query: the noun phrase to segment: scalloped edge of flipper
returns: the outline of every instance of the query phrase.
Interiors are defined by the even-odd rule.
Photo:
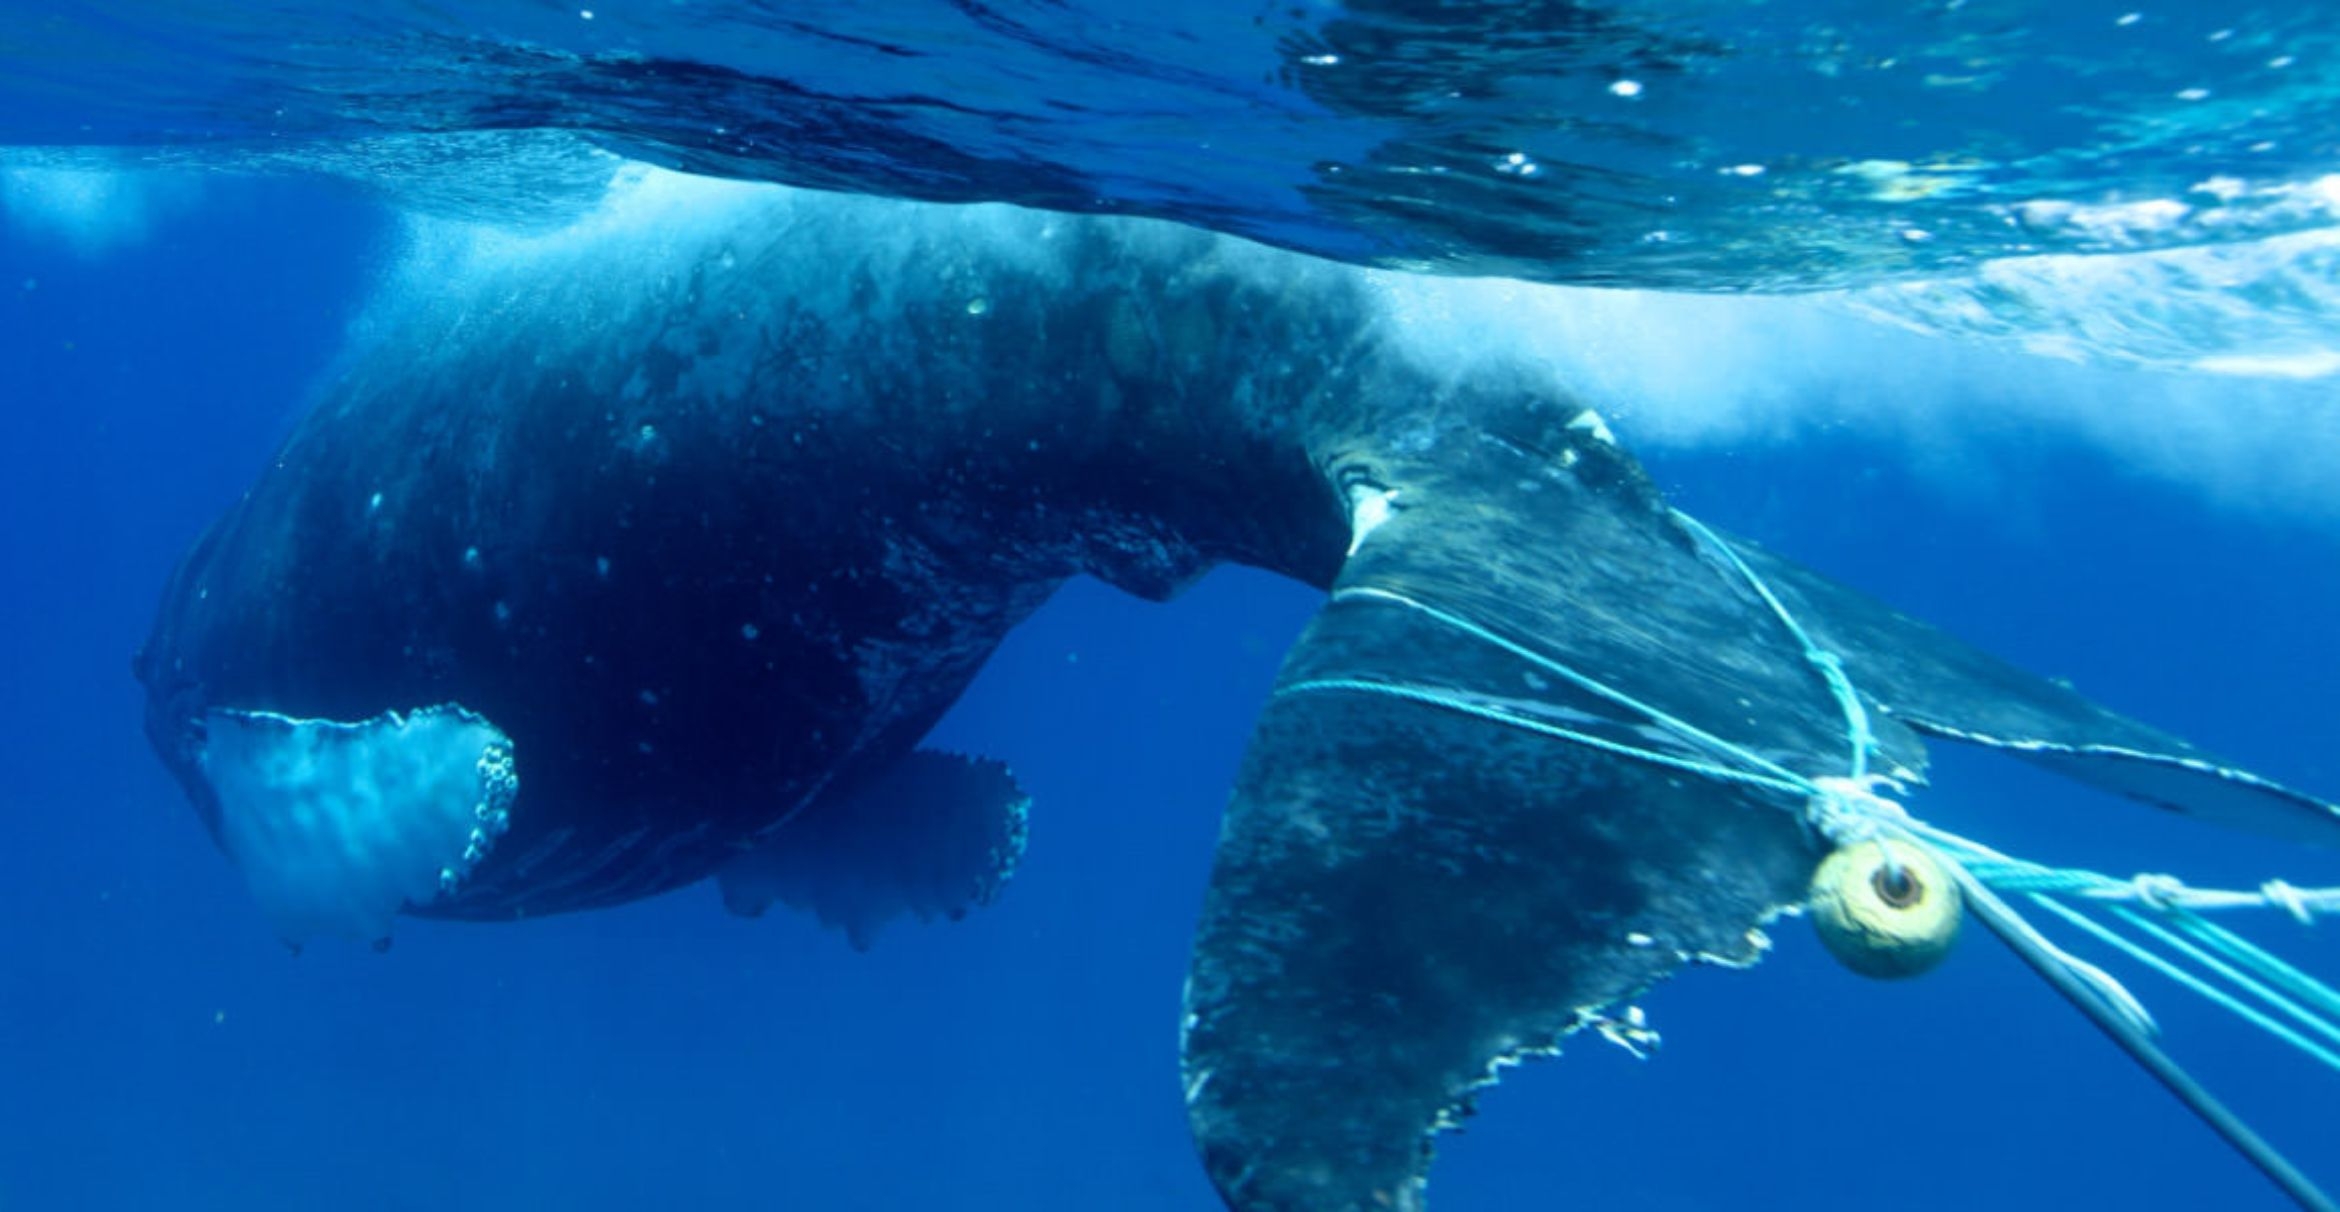
[[[1688,964],[1750,965],[1767,947],[1763,925],[1802,900],[1818,850],[1793,808],[1770,790],[1711,780],[1407,699],[1340,688],[1365,673],[1478,688],[1513,685],[1531,668],[1507,650],[1457,639],[1420,615],[1370,598],[1334,599],[1296,643],[1254,732],[1224,818],[1185,989],[1181,1053],[1188,1118],[1209,1175],[1227,1206],[1240,1212],[1420,1212],[1439,1136],[1470,1118],[1478,1098],[1509,1066],[1557,1052],[1565,1036],[1591,1026],[1613,1041],[1646,1047],[1650,1036],[1629,1009],[1640,996]]]
[[[1003,761],[919,749],[839,796],[826,796],[720,868],[715,876],[727,909],[740,916],[760,916],[773,902],[810,912],[824,925],[842,930],[856,949],[868,949],[884,924],[900,916],[959,919],[971,909],[992,903],[1012,876],[1026,846],[1030,800]]]

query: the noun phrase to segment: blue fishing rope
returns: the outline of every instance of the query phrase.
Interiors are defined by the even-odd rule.
[[[1799,780],[1743,771],[1626,744],[1541,721],[1458,692],[1363,679],[1329,678],[1304,680],[1280,687],[1278,694],[1336,691],[1379,695],[1432,706],[1623,757],[1672,768],[1717,781],[1734,782],[1791,795],[1811,794],[1809,785]]]
[[[1363,599],[1383,600],[1420,612],[1452,628],[1504,650],[1585,691],[1624,707],[1666,730],[1729,761],[1757,770],[1808,795],[1814,792],[1811,783],[1801,775],[1732,742],[1713,735],[1680,718],[1460,616],[1394,591],[1367,586],[1339,589],[1332,595],[1335,602]],[[1717,777],[1740,778],[1745,771],[1731,771]]]
[[[1781,602],[1763,579],[1750,568],[1735,550],[1697,520],[1676,509],[1671,514],[1708,549],[1722,556],[1772,611],[1800,646],[1804,659],[1821,674],[1846,720],[1851,751],[1849,779],[1856,783],[1866,780],[1869,760],[1876,744],[1866,710],[1836,654],[1817,645],[1795,617]]]
[[[2031,900],[2207,999],[2340,1072],[2340,1057],[2234,996],[2046,894],[2053,890],[2100,891],[2120,883],[2094,872],[2021,864]],[[2321,1034],[2340,1041],[2340,1026],[2275,991],[2241,969],[2257,969],[2257,975],[2294,988],[2304,984],[2314,995],[2305,999],[2327,1010],[2340,1002],[2340,995],[2287,965],[2263,966],[2238,948],[2220,946],[2241,963],[2238,969],[2121,906],[2108,908],[2122,922]],[[1722,557],[1769,607],[1802,648],[1805,659],[1820,671],[1843,710],[1856,756],[1855,781],[1859,780],[1860,761],[1875,744],[1866,714],[1838,656],[1817,645],[1795,617],[1735,550],[1697,520],[1675,509],[1671,514],[1707,548]],[[1996,888],[2007,888],[1991,874],[2017,875],[2017,863],[1967,863],[1977,879]],[[2215,946],[2240,939],[2207,922],[2199,925],[2216,935],[2205,939]],[[2200,920],[2178,905],[2156,905],[2158,911],[2180,919]],[[2063,963],[2079,963],[2057,951]],[[2061,882],[2065,887],[2056,890],[2043,885]],[[2111,977],[2094,974],[2117,988]],[[2134,1004],[2124,988],[2120,998]]]

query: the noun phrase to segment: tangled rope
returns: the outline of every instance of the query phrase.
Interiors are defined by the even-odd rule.
[[[2307,889],[2272,879],[2249,891],[2192,888],[2170,875],[2148,874],[2125,879],[2019,859],[1915,818],[1879,790],[1900,787],[1868,769],[1877,744],[1864,703],[1838,655],[1820,646],[1757,573],[1719,535],[1677,510],[1674,518],[1759,597],[1798,645],[1803,658],[1823,680],[1844,720],[1849,756],[1844,776],[1806,776],[1459,615],[1393,590],[1357,585],[1335,591],[1333,601],[1374,601],[1416,612],[1523,661],[1654,726],[1700,757],[1610,739],[1522,713],[1504,700],[1461,690],[1358,678],[1309,679],[1285,685],[1277,694],[1332,692],[1377,695],[1443,709],[1620,757],[1793,798],[1807,827],[1836,847],[1893,837],[1926,847],[1943,862],[1974,910],[2010,948],[2306,1210],[2340,1212],[2340,1207],[2158,1049],[2157,1026],[2141,1002],[2112,975],[2054,945],[2000,896],[2018,896],[2340,1073],[2340,992],[2201,916],[2206,911],[2276,908],[2307,925],[2323,914],[2340,914],[2340,888]]]

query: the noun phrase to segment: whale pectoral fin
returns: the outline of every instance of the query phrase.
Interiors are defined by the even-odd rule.
[[[1824,646],[1838,652],[1851,679],[1893,718],[1920,734],[1998,749],[2061,774],[2185,815],[2290,841],[2340,846],[2340,807],[2215,760],[2177,737],[2112,712],[2066,686],[2013,667],[1930,626],[1744,541],[1728,541]]]
[[[1002,762],[921,749],[839,796],[824,797],[718,870],[717,878],[725,905],[734,913],[756,917],[775,901],[813,913],[822,924],[842,929],[856,949],[867,949],[884,923],[908,913],[922,920],[962,917],[969,908],[990,903],[1011,875],[1024,849],[1029,799]]]
[[[1236,1212],[1358,1212],[1422,1208],[1433,1133],[1468,1113],[1471,1095],[1508,1062],[1554,1049],[1563,1035],[1587,1025],[1630,1047],[1655,1043],[1626,1003],[1686,962],[1752,963],[1765,944],[1758,926],[1801,895],[1815,859],[1791,812],[1720,783],[1390,696],[1309,688],[1345,671],[1467,667],[1467,654],[1439,652],[1385,611],[1335,602],[1304,634],[1254,735],[1223,827],[1190,973],[1182,1052],[1190,1120],[1213,1181]]]
[[[282,937],[296,943],[320,934],[372,942],[386,938],[392,918],[403,909],[428,904],[459,883],[505,832],[517,787],[510,739],[486,720],[459,707],[443,706],[349,723],[296,718],[269,712],[212,709],[205,714],[196,761],[219,809],[219,839]]]

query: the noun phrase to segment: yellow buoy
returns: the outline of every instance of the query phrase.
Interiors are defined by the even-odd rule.
[[[1907,978],[1928,972],[1947,954],[1960,930],[1961,899],[1957,886],[1927,848],[1891,838],[1841,846],[1827,856],[1813,876],[1807,910],[1824,945],[1844,965],[1860,975],[1883,979]]]

